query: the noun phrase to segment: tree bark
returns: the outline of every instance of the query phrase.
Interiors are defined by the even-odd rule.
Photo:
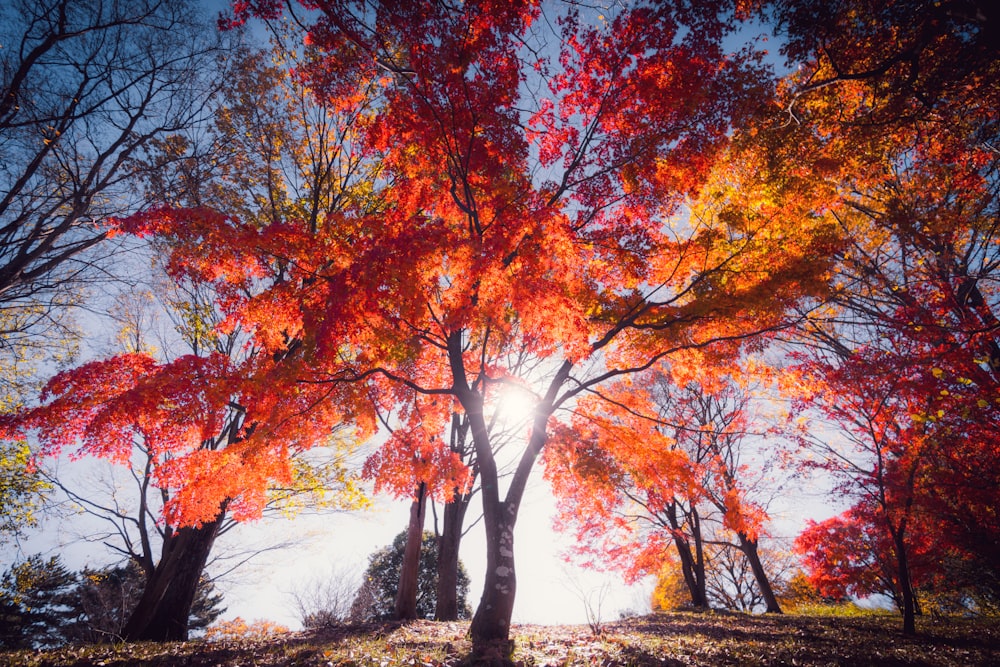
[[[760,559],[757,540],[751,540],[745,533],[738,533],[740,548],[747,559],[766,607],[765,613],[783,614],[781,609]]]
[[[513,545],[513,530],[516,522],[517,506],[508,502],[488,503],[484,494],[484,511],[487,504],[492,505],[486,514],[487,562],[483,593],[470,628],[474,644],[480,645],[492,642],[508,640],[516,590],[516,581]]]
[[[451,621],[459,619],[458,586],[459,552],[465,515],[472,497],[471,487],[466,494],[455,488],[453,502],[445,504],[442,531],[438,539],[438,557],[435,620],[444,621]],[[452,415],[450,449],[468,463],[475,460],[474,453],[469,450],[467,443],[469,420],[456,413]],[[472,462],[472,484],[478,474],[477,466]]]
[[[470,627],[474,653],[484,658],[495,649],[500,649],[499,662],[508,661],[511,649],[509,635],[516,590],[514,558],[514,530],[520,505],[534,464],[546,442],[548,420],[555,408],[554,403],[557,391],[567,380],[573,367],[571,362],[565,361],[557,371],[544,398],[536,408],[530,436],[512,477],[504,500],[500,499],[498,468],[483,410],[483,395],[469,387],[464,368],[462,331],[456,331],[448,336],[449,362],[452,370],[453,390],[462,405],[467,417],[476,455],[482,500],[487,562],[483,593]]]
[[[221,510],[215,520],[197,527],[181,528],[164,540],[162,555],[152,574],[148,579],[142,595],[123,630],[123,638],[128,641],[184,641],[188,639],[188,625],[192,604],[208,558],[225,516],[225,510]]]
[[[437,579],[435,621],[453,621],[459,619],[458,581],[459,551],[465,514],[472,496],[466,494],[456,494],[453,502],[446,504],[444,510],[442,531],[438,543]]]
[[[667,516],[676,550],[681,562],[682,573],[691,598],[692,606],[696,609],[707,610],[710,606],[708,602],[703,549],[700,531],[700,524],[696,511],[691,511],[691,527],[692,539],[695,544],[695,551],[692,553],[691,543],[683,533],[680,521],[677,515],[677,503],[670,503]]]
[[[421,550],[426,504],[426,485],[422,482],[417,486],[415,497],[411,505],[406,544],[400,574],[394,610],[394,619],[399,620],[415,620],[417,616],[417,600]]]
[[[893,530],[893,539],[896,552],[897,570],[898,581],[902,602],[903,630],[904,634],[911,635],[915,634],[915,617],[917,613],[916,597],[913,591],[909,570],[905,541],[903,537],[903,529]]]

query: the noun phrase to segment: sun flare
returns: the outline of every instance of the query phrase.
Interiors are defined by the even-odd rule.
[[[515,385],[505,385],[500,391],[497,398],[497,414],[499,419],[509,424],[516,424],[529,421],[534,417],[534,413],[539,401],[538,397],[527,388]]]

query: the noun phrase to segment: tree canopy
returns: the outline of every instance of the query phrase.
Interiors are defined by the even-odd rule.
[[[149,139],[141,158],[146,206],[108,211],[90,245],[107,233],[150,241],[175,287],[188,291],[182,329],[195,341],[192,353],[162,360],[139,348],[58,373],[34,406],[0,422],[10,439],[34,432],[49,451],[74,448],[125,462],[139,441],[159,464],[148,476],[165,493],[168,524],[196,531],[228,515],[247,521],[262,515],[271,489],[292,483],[295,461],[346,427],[359,438],[385,433],[364,466],[376,489],[402,498],[466,503],[478,483],[486,540],[486,576],[470,631],[477,648],[508,640],[516,590],[514,535],[525,491],[539,460],[595,561],[618,563],[632,575],[661,572],[666,551],[675,550],[695,606],[707,606],[703,520],[715,522],[711,538],[741,550],[770,612],[780,610],[757,547],[767,528],[766,494],[779,461],[797,472],[833,475],[847,512],[808,526],[798,542],[813,584],[824,594],[888,592],[912,633],[921,595],[957,580],[984,601],[1000,591],[996,525],[1000,352],[997,279],[1000,200],[998,11],[987,1],[628,2],[596,7],[541,1],[259,0],[234,3],[224,29],[263,18],[279,35],[270,57],[247,48],[235,52],[231,84],[202,131]],[[739,42],[755,19],[773,27],[792,68],[777,75],[759,41]],[[757,381],[788,410],[756,416],[738,392]],[[511,390],[531,397],[526,418],[515,426],[503,406]],[[752,470],[740,454],[751,445],[764,459]],[[656,527],[630,542],[638,520]]]

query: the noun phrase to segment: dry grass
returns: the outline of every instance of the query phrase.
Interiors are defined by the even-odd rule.
[[[512,664],[528,667],[574,665],[609,666],[752,665],[880,665],[977,666],[1000,665],[1000,622],[996,619],[920,619],[916,636],[902,636],[896,616],[831,617],[795,615],[768,617],[718,613],[702,614],[670,613],[608,623],[597,637],[584,626],[514,626]],[[466,635],[468,624],[421,622],[406,624],[387,624],[332,628],[323,631],[290,633],[267,639],[234,639],[166,644],[128,644],[70,648],[46,652],[0,653],[0,665],[35,667],[149,666],[384,667],[406,665],[429,667],[456,667],[477,664],[499,664],[499,650],[478,659],[470,657],[472,646]]]

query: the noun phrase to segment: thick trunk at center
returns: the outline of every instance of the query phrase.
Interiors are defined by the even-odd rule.
[[[130,641],[184,641],[188,639],[188,623],[195,595],[215,540],[224,518],[224,510],[212,522],[196,527],[181,528],[167,537],[164,543],[161,557],[147,582],[142,595],[123,630],[123,639]]]
[[[470,628],[470,633],[475,643],[479,643],[508,640],[516,590],[513,542],[513,531],[516,520],[517,507],[507,502],[500,502],[493,513],[497,516],[487,519],[486,531],[487,537],[487,565],[483,593]]]
[[[470,634],[475,652],[483,655],[497,644],[502,645],[503,659],[509,659],[509,636],[516,591],[513,533],[520,503],[524,495],[532,468],[546,442],[548,419],[555,409],[553,402],[556,390],[568,379],[573,366],[568,360],[558,369],[544,398],[536,409],[528,441],[511,478],[505,500],[500,500],[499,473],[489,431],[483,413],[483,396],[468,385],[464,367],[464,347],[462,331],[455,331],[448,336],[448,348],[455,393],[467,415],[475,450],[482,500],[487,562],[483,592],[470,627]]]
[[[426,503],[426,487],[425,483],[420,483],[416,489],[416,494],[411,504],[406,543],[400,574],[394,610],[394,617],[398,620],[415,620],[417,616],[417,601],[420,565],[420,558]]]

